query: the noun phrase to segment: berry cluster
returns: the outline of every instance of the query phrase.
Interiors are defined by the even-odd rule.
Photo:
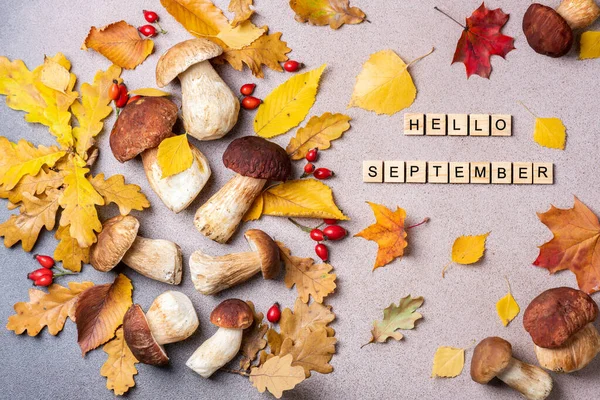
[[[149,24],[138,27],[138,31],[143,35],[147,37],[152,37],[156,36],[159,32],[162,34],[168,33],[162,28],[158,22],[159,18],[158,14],[153,11],[143,10],[143,14],[145,19]],[[154,25],[151,25],[155,23],[159,29],[158,31]]]
[[[113,84],[109,88],[108,93],[108,97],[114,102],[116,107],[119,109],[123,108],[126,105],[140,98],[142,96],[137,95],[130,98],[128,93],[128,89],[124,83],[120,83],[116,80],[113,80]]]
[[[53,258],[49,256],[45,255],[35,255],[34,257],[42,267],[32,272],[27,275],[28,279],[32,280],[34,285],[39,286],[43,286],[45,287],[51,285],[53,282],[54,278],[59,277],[65,275],[70,275],[75,273],[70,272],[57,267]],[[53,271],[55,268],[57,272]]]
[[[308,162],[304,167],[304,172],[302,176],[303,178],[312,174],[316,179],[323,180],[327,179],[335,175],[332,171],[326,168],[315,168],[314,162],[316,162],[318,158],[318,148],[314,148],[309,150],[305,157]]]
[[[318,242],[315,247],[315,253],[322,261],[326,262],[329,258],[329,248],[322,242],[327,241],[337,241],[342,239],[347,236],[347,231],[342,227],[338,225],[338,221],[334,219],[324,219],[322,224],[314,228],[307,227],[299,223],[292,218],[288,218],[292,223],[304,231],[309,233],[310,238],[315,241]],[[324,229],[320,229],[322,225],[327,225]]]
[[[253,110],[257,108],[262,102],[262,100],[256,97],[252,96],[257,85],[253,83],[248,83],[243,85],[240,89],[240,93],[244,96],[241,101],[241,107],[247,110]],[[283,64],[283,68],[288,72],[295,72],[302,68],[303,64],[293,60],[289,60]]]

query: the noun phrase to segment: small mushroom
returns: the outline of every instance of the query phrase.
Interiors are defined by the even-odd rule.
[[[219,304],[212,312],[210,316],[211,323],[219,327],[217,331],[212,337],[208,339],[197,349],[187,361],[186,365],[204,378],[208,378],[216,371],[225,365],[237,355],[241,346],[243,334],[243,330],[251,326],[253,322],[253,314],[251,309],[244,301],[237,299],[228,299]]]
[[[481,341],[475,348],[471,363],[471,377],[473,381],[482,384],[486,384],[496,377],[514,389],[518,391],[528,400],[544,400],[550,393],[553,386],[553,381],[549,374],[539,367],[525,363],[513,357],[512,356],[512,347],[509,342],[499,337],[489,337]]]
[[[162,345],[181,341],[189,337],[197,330],[199,323],[197,315],[190,299],[182,292],[168,291],[156,297],[146,315],[139,304],[132,305],[125,315],[123,321],[123,328],[125,341],[135,357],[142,363],[161,366],[168,364],[169,359]]]
[[[231,142],[223,155],[223,162],[226,167],[237,173],[233,178],[197,210],[194,222],[196,227],[202,234],[219,243],[226,243],[236,230],[241,220],[263,188],[268,180],[283,181],[287,180],[291,170],[291,162],[285,150],[278,145],[257,136],[246,136],[235,140]]]
[[[535,352],[539,362],[542,367],[555,372],[571,373],[587,366],[600,351],[600,335],[593,324],[598,314],[598,306],[585,292],[567,287],[560,287],[547,290],[535,298],[529,305],[524,314],[523,323],[526,330],[530,335],[535,345]]]
[[[133,216],[123,216],[119,215],[104,222],[102,232],[98,235],[97,242],[92,246],[90,254],[90,263],[96,270],[104,272],[112,270],[121,261],[132,269],[149,278],[169,284],[177,285],[181,282],[182,272],[182,255],[180,247],[176,244],[167,240],[153,239],[148,239],[137,235],[139,228],[139,221]]]
[[[212,140],[221,138],[229,132],[237,122],[240,105],[239,101],[235,95],[213,68],[208,60],[222,54],[223,49],[213,42],[206,39],[196,38],[176,44],[159,58],[156,68],[156,79],[158,87],[163,87],[178,77],[181,83],[182,97],[182,110],[184,126],[187,132],[192,136],[200,140]]]
[[[202,294],[211,295],[246,281],[262,270],[263,279],[273,279],[277,277],[280,271],[281,261],[278,247],[271,237],[261,230],[254,229],[246,231],[245,236],[252,251],[214,257],[199,251],[194,252],[190,258],[190,271],[195,288]]]

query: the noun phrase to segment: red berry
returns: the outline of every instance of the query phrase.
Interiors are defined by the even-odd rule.
[[[328,179],[329,178],[335,175],[334,174],[331,170],[330,170],[326,168],[319,168],[314,171],[314,177],[320,180]]]
[[[108,95],[111,100],[116,101],[119,97],[119,85],[117,80],[113,80],[113,84],[109,87]]]
[[[45,268],[40,268],[28,274],[28,278],[35,281],[36,280],[41,278],[45,276],[49,276],[51,277],[53,276],[53,272],[49,269]]]
[[[310,236],[312,240],[319,242],[325,240],[323,231],[322,231],[319,229],[316,228],[310,231]]]
[[[329,240],[333,240],[333,241],[342,239],[343,238],[347,235],[347,231],[342,227],[337,225],[330,225],[323,229],[323,233],[326,237]]]
[[[281,314],[280,308],[278,303],[274,303],[269,309],[267,313],[267,320],[272,323],[276,323],[280,320]]]
[[[55,264],[55,262],[53,258],[49,256],[45,255],[37,255],[37,253],[34,257],[38,262],[41,266],[47,269],[51,269]]]
[[[317,160],[318,156],[318,148],[313,148],[308,151],[305,157],[307,161],[311,162],[315,162]]]
[[[251,96],[248,96],[244,97],[241,103],[242,107],[247,110],[253,110],[257,108],[261,103],[262,101],[259,99],[255,97]]]
[[[47,286],[51,285],[53,281],[53,277],[51,275],[49,276],[43,276],[35,280],[34,281],[34,285],[39,286],[47,287]]]
[[[336,225],[338,222],[338,220],[332,219],[323,219],[323,222],[328,225]]]
[[[153,26],[148,24],[140,27],[138,27],[138,31],[143,35],[147,37],[152,37],[156,36],[157,32],[156,28]]]
[[[304,167],[304,173],[308,175],[312,174],[314,172],[315,168],[314,164],[310,163],[307,163]]]
[[[152,23],[156,22],[159,18],[157,13],[152,11],[144,10],[143,11],[144,17],[147,22]]]
[[[283,68],[288,72],[295,72],[304,66],[303,65],[303,64],[298,62],[298,61],[293,60],[289,60],[283,64]]]
[[[127,104],[129,104],[141,98],[143,96],[139,95],[135,95],[135,96],[129,98],[129,101],[128,99]]]
[[[123,108],[127,103],[129,99],[127,88],[124,84],[120,84],[122,85],[119,85],[119,96],[117,100],[115,101],[115,105],[119,108]]]
[[[256,85],[257,84],[251,83],[246,83],[248,84],[244,84],[240,89],[240,93],[245,96],[250,96],[254,92]]]
[[[315,252],[318,257],[322,259],[320,260],[327,261],[329,257],[329,255],[328,249],[324,244],[320,243],[315,246]]]

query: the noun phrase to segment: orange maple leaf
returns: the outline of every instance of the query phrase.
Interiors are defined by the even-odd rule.
[[[544,213],[538,213],[538,218],[553,232],[554,238],[540,247],[540,252],[533,265],[548,269],[551,274],[561,270],[570,269],[576,276],[579,288],[589,294],[600,290],[600,225],[598,217],[575,196],[573,209],[561,209],[551,206],[550,210]]]

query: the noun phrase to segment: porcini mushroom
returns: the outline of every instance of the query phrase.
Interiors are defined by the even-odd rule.
[[[555,372],[571,373],[587,366],[600,351],[600,335],[593,324],[598,314],[598,306],[585,292],[567,287],[560,287],[544,291],[531,302],[524,313],[523,323],[526,330],[530,335],[535,345],[535,352],[539,362],[542,367]]]
[[[253,322],[253,314],[251,309],[244,301],[237,299],[228,299],[219,304],[212,312],[210,317],[211,323],[219,327],[217,331],[212,337],[208,339],[197,349],[187,361],[186,365],[204,378],[208,378],[216,371],[225,365],[235,357],[239,351],[242,342],[243,330],[251,326]]]
[[[199,325],[198,318],[190,299],[182,292],[168,291],[156,297],[146,315],[139,304],[133,304],[124,316],[123,323],[124,338],[133,354],[140,362],[152,365],[167,365],[169,359],[162,345],[184,340],[191,336],[197,329]]]
[[[243,217],[263,188],[268,180],[283,181],[287,180],[291,170],[291,162],[285,150],[278,145],[257,136],[246,136],[235,140],[230,143],[223,155],[223,162],[226,167],[237,173],[233,178],[197,210],[194,221],[195,225],[200,232],[211,239],[220,243],[225,243],[232,236]]]
[[[583,29],[593,24],[600,16],[600,8],[595,0],[563,0],[556,10],[566,21],[572,29]]]
[[[512,347],[509,342],[499,337],[489,337],[481,341],[475,348],[471,363],[471,377],[473,381],[482,384],[486,384],[496,377],[504,382],[512,388],[518,391],[528,400],[544,400],[550,393],[553,386],[553,381],[549,374],[539,367],[525,363],[513,357],[512,356]]]
[[[212,41],[200,38],[195,38],[176,44],[159,58],[156,68],[156,79],[158,87],[163,87],[178,77],[181,83],[182,97],[182,111],[184,126],[188,134],[200,140],[212,140],[221,138],[229,132],[237,122],[240,105],[239,101],[235,95],[213,68],[208,60],[222,54],[223,49]]]
[[[97,242],[92,246],[90,254],[90,263],[96,270],[104,272],[112,270],[121,261],[137,272],[149,278],[169,284],[177,285],[181,282],[182,272],[182,255],[180,247],[176,244],[167,240],[153,239],[148,239],[137,235],[139,228],[139,221],[133,216],[123,216],[119,215],[104,222],[102,232],[98,235]]]
[[[211,295],[246,281],[262,270],[263,279],[275,279],[279,273],[281,264],[279,249],[271,237],[261,230],[254,229],[247,231],[244,235],[252,251],[248,252],[230,254],[223,256],[211,256],[199,251],[194,252],[190,258],[190,271],[195,288],[202,294]]]

